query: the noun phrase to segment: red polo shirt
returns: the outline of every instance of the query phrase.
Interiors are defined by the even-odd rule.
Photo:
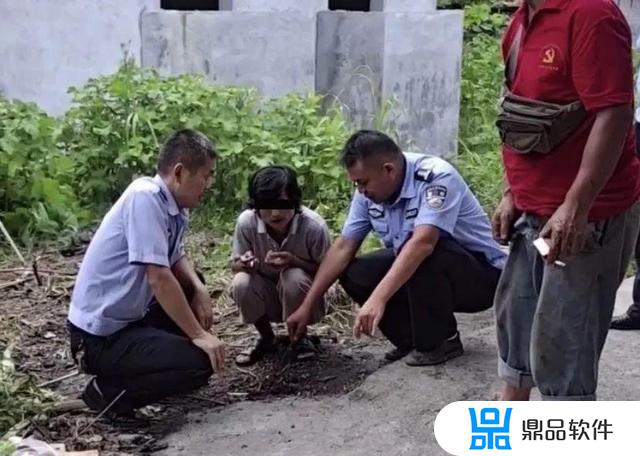
[[[529,23],[529,12],[526,4],[516,12],[506,32],[502,46],[503,57],[506,58],[520,23],[524,26],[516,73],[510,89],[514,94],[534,99],[563,104],[581,100],[588,112],[587,118],[568,139],[549,154],[520,154],[503,145],[502,153],[506,174],[517,208],[541,216],[551,216],[563,201],[578,172],[585,146],[597,113],[601,109],[623,104],[633,104],[633,77],[631,47],[631,35],[628,24],[618,7],[610,0],[546,0]],[[597,198],[589,215],[590,220],[602,219],[621,213],[631,206],[640,196],[640,161],[635,157],[633,128],[631,122],[624,149],[614,173]]]

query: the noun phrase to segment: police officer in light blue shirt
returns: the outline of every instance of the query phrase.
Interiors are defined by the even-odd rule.
[[[464,353],[453,312],[477,312],[490,307],[506,256],[493,238],[489,218],[458,172],[448,162],[436,157],[402,152],[392,139],[377,131],[361,130],[347,141],[341,158],[356,189],[341,236],[336,240],[325,257],[303,304],[286,322],[293,340],[304,331],[315,303],[328,287],[338,278],[346,292],[361,305],[354,327],[356,336],[362,333],[372,335],[378,327],[396,347],[385,356],[392,361],[410,354],[406,362],[410,365],[429,365],[442,363]],[[369,254],[354,257],[364,239],[371,230],[383,241],[385,248]]]
[[[160,151],[157,176],[139,178],[131,184],[107,213],[91,241],[80,268],[71,300],[68,321],[74,358],[80,354],[85,372],[95,375],[81,396],[90,408],[99,411],[111,404],[110,411],[123,414],[172,394],[183,392],[205,384],[213,371],[223,368],[225,348],[219,339],[207,331],[212,323],[212,305],[208,292],[185,256],[183,239],[188,220],[188,209],[198,205],[210,183],[216,156],[213,144],[201,133],[191,130],[181,130],[171,135]]]

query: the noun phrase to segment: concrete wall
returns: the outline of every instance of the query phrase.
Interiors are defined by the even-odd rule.
[[[164,74],[201,73],[211,82],[252,86],[269,96],[278,96],[293,92],[310,92],[314,90],[316,21],[314,16],[297,12],[278,13],[266,12],[198,12],[157,11],[142,14],[142,64],[157,68]]]
[[[66,92],[70,86],[81,85],[89,78],[115,71],[123,55],[123,47],[137,58],[140,54],[139,16],[141,11],[159,8],[159,0],[0,0],[0,92],[3,96],[37,102],[41,107],[54,114],[61,114],[68,106],[70,99]]]
[[[391,12],[432,12],[436,10],[437,6],[437,0],[371,0],[370,5],[370,11]]]
[[[636,42],[640,36],[640,0],[615,0],[622,10],[626,17],[630,25],[634,38],[634,47],[639,48]]]
[[[316,12],[328,9],[328,0],[220,0],[220,10],[252,12],[294,12],[303,13],[314,16]]]
[[[163,74],[201,73],[211,82],[255,87],[267,96],[278,96],[293,92],[318,91],[327,95],[328,102],[338,100],[357,126],[378,127],[385,124],[400,134],[402,146],[412,145],[415,150],[449,157],[455,154],[458,125],[460,68],[462,44],[462,13],[435,11],[435,0],[371,0],[371,12],[327,11],[329,0],[220,0],[221,11],[182,12],[160,10],[160,0],[0,0],[0,93],[6,97],[34,101],[50,113],[61,114],[69,105],[68,87],[83,84],[88,78],[115,72],[126,49],[144,65],[155,67]],[[394,109],[381,116],[381,105],[395,99]]]
[[[328,95],[327,103],[338,102],[342,105],[345,112],[357,127],[371,127],[376,123],[375,115],[379,111],[382,98],[382,81],[384,69],[384,41],[385,15],[381,13],[347,12],[335,11],[318,13],[318,31],[316,77],[316,91]]]
[[[382,124],[399,133],[401,145],[416,151],[448,157],[456,155],[460,98],[460,79],[462,44],[462,11],[423,13],[361,13],[332,11],[318,13],[318,30],[316,88],[319,92],[329,94],[329,100],[338,99],[357,127],[373,127]],[[389,99],[394,109],[382,116],[381,108]]]
[[[459,118],[462,46],[463,35],[462,22],[462,11],[448,11],[435,14],[389,14],[386,19],[385,36],[385,53],[382,97],[394,99],[397,103],[391,116],[393,129],[398,131],[402,142],[415,141],[415,151],[447,157],[453,157],[457,152],[458,122]]]

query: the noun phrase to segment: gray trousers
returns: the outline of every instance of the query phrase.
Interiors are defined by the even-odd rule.
[[[544,400],[595,400],[597,384],[599,358],[605,342],[619,285],[623,278],[638,235],[640,219],[640,204],[636,204],[626,212],[608,219],[589,223],[587,240],[584,248],[578,255],[560,259],[566,263],[565,267],[545,264],[532,243],[537,237],[543,223],[538,217],[524,213],[516,223],[509,256],[497,289],[495,301],[499,355],[498,375],[509,384],[519,387],[538,387]]]

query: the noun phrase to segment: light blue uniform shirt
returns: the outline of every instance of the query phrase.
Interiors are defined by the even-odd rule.
[[[416,226],[429,225],[437,227],[443,236],[450,236],[469,251],[483,254],[492,265],[499,268],[504,266],[506,255],[493,238],[489,218],[465,182],[452,165],[441,158],[419,154],[405,153],[406,169],[402,189],[396,201],[392,204],[377,204],[367,198],[361,192],[355,192],[342,232],[342,236],[360,242],[372,230],[381,238],[387,248],[393,247],[397,253],[411,236]]]
[[[128,324],[144,317],[153,299],[153,294],[146,275],[145,265],[150,264],[171,267],[184,256],[183,238],[188,220],[187,210],[180,210],[173,196],[160,176],[140,178],[131,183],[103,219],[90,244],[82,262],[73,292],[68,319],[77,327],[91,334],[102,336],[110,335],[123,328]]]

